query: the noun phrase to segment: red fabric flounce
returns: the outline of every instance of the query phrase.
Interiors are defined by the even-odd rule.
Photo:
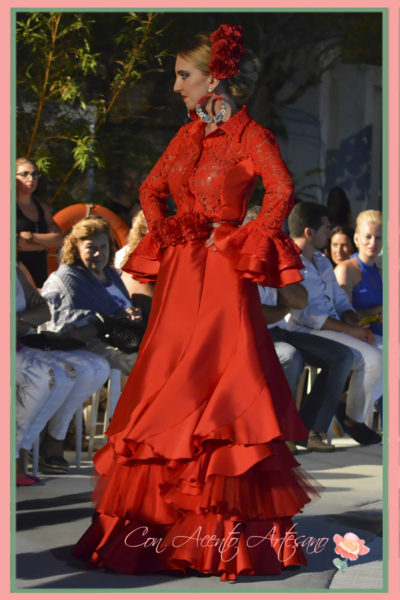
[[[300,258],[300,251],[293,241],[281,230],[268,230],[256,220],[239,227],[232,223],[223,223],[215,229],[214,238],[216,248],[229,259],[240,275],[263,285],[277,288],[303,280],[299,272],[304,266]],[[179,216],[174,215],[156,222],[153,231],[147,234],[133,252],[122,269],[129,273],[137,280],[144,283],[155,283],[165,247],[178,245],[193,241],[203,242],[209,238],[211,231],[210,221],[202,215],[194,213],[185,213]]]
[[[296,539],[295,529],[290,518],[257,520],[245,524],[238,519],[224,519],[221,515],[213,513],[196,514],[188,512],[169,528],[158,525],[149,525],[137,520],[131,520],[101,514],[97,515],[92,525],[75,548],[74,554],[88,560],[98,567],[109,568],[119,573],[140,574],[171,570],[185,572],[189,567],[202,573],[219,575],[222,581],[235,580],[238,575],[280,574],[284,567],[295,565],[306,565],[306,560],[304,554]],[[87,550],[91,547],[97,547],[93,553]]]
[[[159,244],[161,248],[165,248],[169,246],[174,246],[194,240],[201,241],[205,241],[210,235],[211,232],[210,219],[199,213],[187,212],[180,215],[173,215],[167,218],[158,220],[152,224],[152,231],[155,239]]]
[[[160,263],[162,258],[163,252],[160,245],[153,234],[149,231],[143,238],[124,264],[122,270],[132,275],[132,277],[142,283],[155,283],[160,267]]]
[[[220,576],[222,580],[234,579],[241,574],[278,574],[285,566],[307,564],[304,555],[298,544],[291,517],[302,509],[316,490],[298,467],[298,463],[282,441],[274,440],[265,444],[244,446],[213,439],[202,445],[203,451],[189,460],[168,460],[143,444],[139,445],[136,453],[122,461],[111,442],[95,455],[95,465],[99,476],[92,500],[97,503],[97,517],[75,547],[74,555],[87,560],[97,567],[104,567],[123,573],[139,574],[169,570],[185,571],[189,568]]]
[[[142,240],[133,252],[123,267],[123,270],[129,273],[137,280],[143,283],[154,283],[158,274],[161,260],[164,251],[167,247],[180,245],[192,241],[203,241],[207,240],[211,233],[210,219],[199,213],[187,212],[180,215],[175,215],[157,220],[152,223],[152,229]]]
[[[217,249],[225,256],[229,258],[234,267],[241,275],[263,285],[277,288],[303,280],[302,276],[299,272],[304,266],[300,258],[300,251],[295,244],[282,230],[270,229],[266,228],[256,219],[238,228],[229,223],[223,223],[216,229],[214,238]]]
[[[98,516],[75,547],[74,554],[88,560],[94,565],[125,573],[141,573],[194,569],[204,573],[219,574],[223,580],[235,579],[238,574],[273,574],[292,564],[306,564],[293,532],[291,517],[301,510],[315,492],[283,440],[305,440],[309,434],[301,421],[264,321],[257,286],[246,278],[240,278],[222,253],[213,251],[204,244],[188,243],[165,249],[153,297],[153,308],[136,363],[122,393],[107,432],[109,443],[95,455],[94,462],[98,478],[93,498]],[[210,540],[227,540],[236,535],[237,554],[228,556]],[[155,253],[159,247],[151,242],[145,242]],[[175,542],[186,537],[187,541],[180,545]],[[260,542],[254,544],[254,536],[259,536]]]
[[[95,462],[97,471],[100,476],[92,498],[97,504],[97,511],[134,517],[145,522],[171,524],[184,511],[217,511],[226,518],[239,515],[241,520],[262,519],[288,517],[298,512],[309,500],[308,494],[317,493],[298,467],[297,463],[283,441],[274,441],[270,443],[249,447],[227,444],[218,447],[218,443],[209,443],[204,452],[191,460],[169,460],[159,456],[146,460],[142,458],[144,453],[137,452],[132,459],[123,460],[113,457],[114,449],[110,444],[96,454]]]

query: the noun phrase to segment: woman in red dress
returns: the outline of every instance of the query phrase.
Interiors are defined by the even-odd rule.
[[[202,573],[219,574],[222,580],[233,580],[240,574],[275,574],[288,565],[307,564],[290,519],[308,502],[311,489],[284,441],[307,438],[264,322],[256,282],[277,287],[301,280],[302,263],[293,245],[280,228],[292,205],[293,185],[273,135],[250,118],[245,107],[240,108],[229,91],[228,80],[237,75],[243,49],[241,28],[222,24],[210,37],[202,36],[177,56],[175,92],[180,93],[193,120],[179,130],[141,187],[140,199],[150,230],[123,267],[140,282],[156,282],[148,327],[135,365],[122,394],[107,433],[109,441],[94,457],[98,481],[93,498],[97,506],[93,522],[73,551],[95,565],[128,574],[193,569]],[[240,227],[258,176],[262,177],[266,194],[258,219]],[[171,194],[177,206],[177,215],[166,217],[166,199]]]

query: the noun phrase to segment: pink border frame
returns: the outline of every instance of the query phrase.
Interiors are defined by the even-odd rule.
[[[398,598],[400,591],[399,489],[400,477],[399,423],[400,418],[399,405],[399,227],[399,66],[399,20],[400,0],[333,0],[329,2],[322,0],[241,1],[229,0],[194,2],[157,0],[153,2],[138,0],[134,2],[102,0],[70,1],[45,0],[38,2],[15,0],[1,3],[0,9],[1,19],[0,56],[3,81],[1,100],[2,159],[1,163],[3,198],[0,241],[1,271],[3,282],[9,282],[10,248],[10,171],[9,167],[10,161],[10,8],[128,8],[151,8],[155,9],[172,8],[182,9],[197,8],[311,8],[340,8],[347,9],[388,8],[389,66],[388,80],[389,96],[389,112],[388,167],[389,177],[388,196],[388,289],[388,313],[390,321],[388,331],[388,381],[390,416],[388,422],[389,444],[388,466],[389,482],[389,593],[370,593],[367,598]],[[3,340],[0,365],[3,396],[3,427],[6,434],[0,438],[3,482],[1,531],[1,598],[7,598],[11,595],[9,588],[10,558],[9,553],[9,539],[10,529],[9,512],[10,500],[7,488],[10,474],[9,430],[9,376],[10,362],[9,325],[10,305],[8,292],[1,295],[1,328]],[[51,593],[56,598],[95,596],[93,592]],[[309,592],[296,595],[306,598],[311,593],[313,598],[326,598],[326,592],[315,593]],[[151,598],[161,596],[165,593],[135,593],[135,597]],[[364,600],[366,594],[354,591],[350,597],[359,600]],[[178,597],[189,598],[199,598],[197,593],[181,593]],[[279,598],[290,598],[294,592],[279,593]],[[224,596],[240,597],[245,594],[224,592]],[[116,592],[102,594],[102,598],[113,598]],[[209,593],[209,598],[218,598],[220,593]],[[49,595],[44,592],[34,596],[45,598]],[[266,592],[252,594],[256,596],[268,596]],[[24,597],[31,593],[20,592],[20,596]]]

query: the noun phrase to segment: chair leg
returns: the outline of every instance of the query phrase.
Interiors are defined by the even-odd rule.
[[[300,410],[301,403],[303,398],[304,390],[305,383],[307,374],[307,367],[305,367],[301,373],[297,387],[296,394],[296,404],[297,410]]]
[[[82,448],[82,427],[83,411],[82,406],[75,412],[75,417],[76,443],[75,441],[76,447],[75,451],[76,457],[76,468],[80,468],[81,464]]]
[[[100,396],[100,389],[92,395],[91,414],[89,432],[88,453],[88,457],[89,461],[92,457],[93,453],[94,440],[96,432],[97,421]]]
[[[310,394],[312,386],[313,385],[318,373],[320,372],[320,369],[307,365],[308,372],[307,393],[308,394]]]
[[[118,369],[110,369],[110,376],[108,384],[108,391],[107,398],[106,409],[104,417],[103,434],[105,434],[114,411],[121,393],[121,371]]]
[[[40,436],[38,436],[34,442],[32,448],[32,473],[34,477],[37,477],[38,473],[39,456]]]

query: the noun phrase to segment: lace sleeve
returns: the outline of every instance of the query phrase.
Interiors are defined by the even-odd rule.
[[[182,127],[170,142],[166,149],[158,160],[141,186],[139,191],[141,204],[148,226],[150,232],[154,231],[156,224],[167,216],[166,201],[170,193],[168,181],[169,172],[177,156],[182,138]]]
[[[215,231],[215,244],[218,250],[230,257],[236,269],[244,276],[269,287],[278,287],[303,280],[299,270],[304,268],[299,256],[299,251],[293,242],[282,230],[283,223],[292,208],[294,199],[293,195],[294,189],[292,179],[284,162],[281,157],[278,145],[272,133],[255,124],[248,133],[245,141],[256,175],[261,175],[265,190],[262,207],[256,219],[236,229],[227,224],[223,224]]]
[[[133,278],[142,283],[154,283],[157,277],[163,253],[163,249],[160,244],[159,229],[166,223],[167,212],[166,201],[170,193],[168,180],[169,172],[177,157],[186,126],[184,126],[177,133],[171,141],[141,186],[139,191],[141,204],[147,223],[149,231],[131,254],[121,269],[130,274]]]

